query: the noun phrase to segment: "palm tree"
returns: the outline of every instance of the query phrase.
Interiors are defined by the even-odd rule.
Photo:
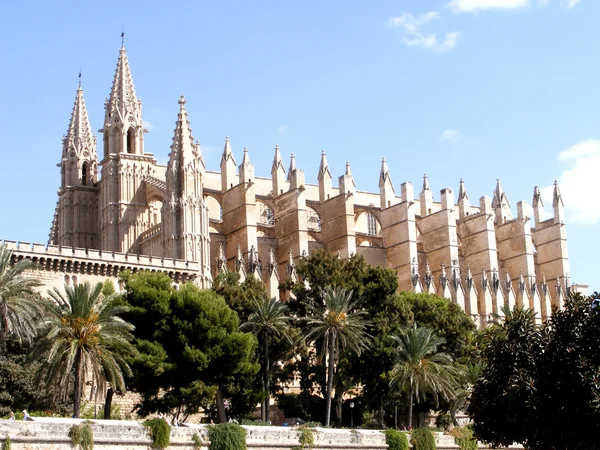
[[[460,369],[453,365],[453,360],[451,356],[438,350],[439,346],[445,342],[444,338],[437,337],[432,330],[426,327],[419,327],[415,324],[411,327],[406,329],[398,336],[391,336],[398,344],[396,352],[396,362],[392,370],[392,380],[389,384],[399,386],[401,390],[408,385],[408,396],[409,404],[408,425],[412,427],[413,400],[423,399],[427,393],[432,393],[437,402],[439,394],[449,399],[453,397],[456,391],[457,379],[461,374]]]
[[[124,374],[131,377],[131,370],[124,357],[132,352],[133,326],[118,316],[128,308],[116,304],[117,297],[113,295],[105,298],[101,295],[103,284],[99,283],[92,288],[88,282],[74,287],[66,286],[63,293],[56,288],[48,293],[53,301],[47,303],[47,311],[41,327],[41,338],[34,348],[34,356],[40,357],[42,363],[37,375],[37,380],[67,389],[70,375],[74,373],[73,416],[79,418],[82,389],[88,374],[98,383],[98,390],[105,390],[107,381],[118,391],[125,391]]]
[[[474,386],[481,376],[483,368],[482,364],[478,362],[467,364],[463,377],[460,377],[459,382],[459,386],[450,404],[450,413],[453,425],[458,427],[458,422],[456,418],[457,411],[464,410],[468,404],[468,400]]]
[[[26,270],[32,270],[38,266],[30,260],[24,259],[11,266],[12,252],[3,243],[0,247],[0,351],[5,352],[6,339],[9,334],[15,336],[19,342],[31,341],[37,332],[37,321],[40,316],[41,307],[40,302],[35,296],[35,288],[41,285],[39,281],[25,274]]]
[[[353,292],[340,288],[327,287],[323,292],[323,305],[306,304],[308,316],[306,319],[308,331],[305,337],[310,340],[323,340],[322,354],[327,354],[328,360],[326,388],[326,405],[325,426],[329,426],[330,422],[334,372],[340,348],[345,348],[359,355],[368,345],[370,337],[364,330],[367,324],[363,317],[365,312],[356,310],[356,303],[352,301]]]
[[[252,304],[252,313],[248,316],[248,320],[239,328],[243,330],[247,329],[258,336],[262,346],[263,372],[263,385],[266,397],[263,403],[262,410],[262,420],[269,422],[270,420],[269,404],[270,394],[270,363],[269,352],[270,338],[273,336],[280,337],[286,340],[291,344],[293,343],[290,333],[291,329],[289,323],[290,318],[287,314],[289,307],[283,303],[273,298],[264,297],[260,300],[254,300]]]

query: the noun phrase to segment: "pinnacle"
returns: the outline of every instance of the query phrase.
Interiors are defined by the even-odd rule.
[[[539,205],[543,207],[543,201],[541,196],[541,192],[538,186],[535,186],[534,190],[533,201],[533,206],[537,206]]]
[[[194,152],[199,146],[195,143],[187,113],[184,108],[185,100],[183,96],[181,96],[178,102],[180,106],[180,110],[177,118],[175,132],[173,139],[172,149],[169,164],[178,159],[179,164],[189,163],[194,157]]]
[[[89,119],[82,89],[80,85],[77,90],[76,96],[67,133],[64,139],[65,145],[63,151],[66,152],[72,149],[79,153],[79,152],[86,148],[90,153],[95,153],[95,137],[93,133]]]
[[[228,136],[226,136],[225,144],[223,153],[222,158],[222,163],[227,162],[230,158],[233,163],[235,166],[235,160],[232,153],[230,141]]]
[[[391,179],[389,170],[385,157],[383,157],[382,160],[379,184],[380,188],[389,178],[391,184]]]
[[[557,180],[554,181],[553,202],[553,207],[556,207],[563,204],[562,196],[559,188]]]
[[[345,175],[348,176],[352,176],[352,174],[350,164],[347,160],[346,164]]]
[[[106,111],[107,117],[113,113],[118,112],[122,121],[128,113],[132,113],[139,109],[139,102],[137,98],[132,78],[129,64],[125,48],[123,46],[119,53],[119,57],[109,99],[107,104]]]
[[[284,172],[285,172],[285,168],[284,170],[283,165],[279,144],[275,146],[275,151],[273,163],[272,168],[272,173],[280,169]]]
[[[427,174],[424,174],[423,182],[423,186],[422,190],[425,191],[430,190],[429,182],[428,179]]]
[[[326,174],[328,174],[331,179],[331,175],[329,169],[328,162],[326,156],[325,150],[322,150],[318,177],[320,178],[322,177]]]
[[[492,205],[495,208],[502,205],[504,203],[507,205],[509,205],[508,199],[506,195],[502,185],[500,181],[500,179],[497,179],[496,189],[495,189],[493,202]]]
[[[245,165],[250,164],[249,154],[248,151],[247,147],[244,147],[243,152],[243,157],[242,164]]]
[[[290,166],[289,165],[288,176],[288,181],[289,181],[292,174],[297,168],[296,166],[296,162],[294,153],[291,153]]]
[[[460,180],[458,197],[459,201],[462,200],[468,200],[468,197],[464,182],[465,181],[461,178]]]

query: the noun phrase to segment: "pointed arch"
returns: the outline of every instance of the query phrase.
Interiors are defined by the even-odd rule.
[[[136,152],[136,147],[135,143],[136,139],[136,134],[134,128],[130,126],[127,132],[127,144],[126,142],[127,148],[127,153],[131,154],[135,154]]]
[[[89,182],[91,178],[90,169],[90,165],[88,161],[85,161],[82,166],[81,173],[81,185],[86,186],[88,185],[88,180]]]

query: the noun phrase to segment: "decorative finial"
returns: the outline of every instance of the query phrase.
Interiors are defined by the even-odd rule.
[[[80,66],[80,70],[78,76],[78,88],[81,89],[82,85],[82,71]]]
[[[122,44],[122,48],[124,48],[124,38],[125,36],[124,25],[122,31],[121,36]]]
[[[188,102],[185,99],[184,95],[181,95],[179,100],[178,102],[180,106],[181,109],[183,109],[185,104]]]

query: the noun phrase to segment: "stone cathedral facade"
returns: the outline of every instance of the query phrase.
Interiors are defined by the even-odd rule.
[[[285,167],[279,146],[275,146],[270,178],[256,177],[246,148],[238,166],[228,138],[226,138],[219,172],[206,169],[199,143],[193,137],[183,95],[179,100],[179,108],[168,165],[159,165],[151,153],[145,152],[142,106],[136,94],[125,48],[121,48],[110,94],[106,101],[99,148],[88,117],[82,87],[78,88],[60,162],[61,182],[48,245],[4,242],[15,250],[15,258],[30,258],[40,263],[47,286],[117,278],[121,269],[166,271],[177,283],[189,280],[208,288],[218,271],[228,270],[261,278],[273,296],[285,296],[278,286],[286,277],[297,277],[294,268],[298,260],[322,248],[345,258],[358,253],[371,264],[387,266],[397,272],[400,289],[434,293],[454,300],[481,325],[504,305],[520,305],[534,308],[540,318],[548,316],[570,290],[568,254],[563,202],[558,185],[554,185],[552,217],[545,219],[539,188],[534,189],[532,206],[523,200],[512,208],[499,180],[491,197],[485,196],[472,203],[462,179],[456,197],[452,189],[443,189],[435,200],[426,175],[418,193],[409,181],[395,187],[384,158],[381,165],[378,193],[357,191],[349,163],[335,184],[325,153],[321,154],[317,185],[306,184],[303,170],[297,169],[293,153]]]

